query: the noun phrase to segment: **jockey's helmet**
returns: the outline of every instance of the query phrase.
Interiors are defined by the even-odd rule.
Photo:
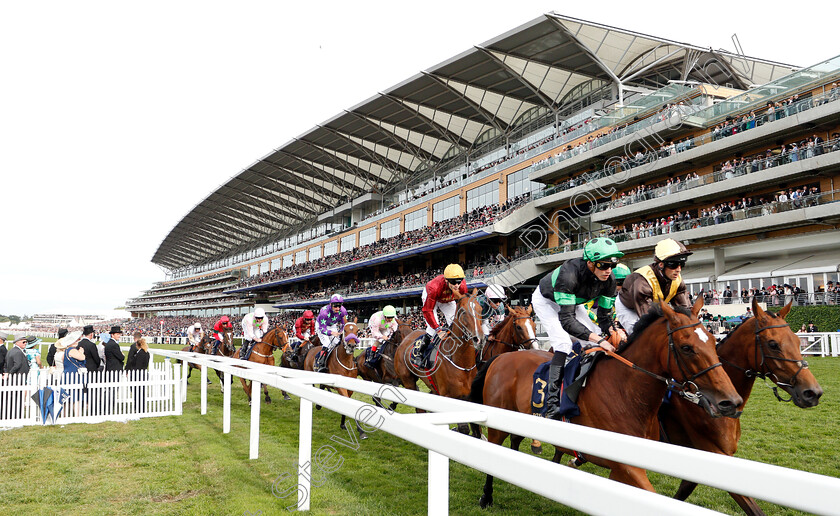
[[[386,305],[383,309],[383,316],[391,318],[396,317],[396,310],[393,306],[389,305]]]
[[[597,262],[605,261],[617,263],[618,259],[625,255],[618,248],[616,244],[611,238],[600,237],[591,240],[585,244],[583,255],[583,259],[588,261]]]
[[[657,243],[654,251],[654,255],[657,262],[674,261],[680,261],[684,262],[687,257],[693,254],[692,252],[687,249],[685,245],[678,241],[671,238],[661,240]]]
[[[444,271],[444,275],[445,279],[464,279],[465,275],[463,269],[460,265],[456,264],[449,264]]]
[[[494,284],[489,286],[488,286],[485,292],[487,298],[491,299],[502,300],[506,300],[506,296],[503,286]]]

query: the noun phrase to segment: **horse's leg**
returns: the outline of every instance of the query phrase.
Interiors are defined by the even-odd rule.
[[[366,433],[361,427],[358,421],[356,421],[356,426],[359,437],[359,440],[364,440],[368,438],[367,434]]]
[[[269,395],[268,386],[268,385],[264,383],[263,385],[263,389],[265,396],[265,400],[267,404],[270,404],[271,403],[271,399]]]
[[[483,439],[485,438],[481,432],[481,428],[479,424],[475,423],[471,423],[469,424],[470,430],[470,435],[476,438]]]
[[[487,473],[485,485],[484,484],[483,493],[479,500],[479,504],[480,508],[485,509],[488,507],[493,505],[493,476],[488,474]]]
[[[647,476],[646,470],[640,468],[617,463],[612,463],[609,478],[623,483],[653,492],[655,491]]]
[[[523,437],[521,436],[515,435],[511,435],[510,438],[510,448],[515,451],[519,451],[520,446],[523,439]]]
[[[345,415],[341,415],[340,427],[342,430],[346,430],[346,424],[345,426],[346,417]]]
[[[284,398],[284,400],[288,401],[291,400],[290,396],[284,391],[281,390],[281,392]]]
[[[758,506],[756,501],[753,498],[730,492],[730,495],[742,509],[747,516],[766,516],[762,509]]]
[[[531,443],[531,449],[532,453],[537,454],[542,454],[543,449],[542,446],[541,442],[539,440],[533,439]]]
[[[248,398],[249,404],[250,406],[251,398],[251,389],[247,382],[244,378],[240,377],[240,380],[242,384],[244,390]]]
[[[685,501],[692,492],[693,492],[697,485],[697,483],[684,480],[683,479],[680,485],[674,496],[674,498],[678,500]]]
[[[555,451],[554,455],[552,459],[552,462],[559,464],[561,461],[564,454],[562,450],[559,448],[555,446]]]

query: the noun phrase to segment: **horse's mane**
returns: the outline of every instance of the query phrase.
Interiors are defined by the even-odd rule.
[[[633,328],[633,332],[628,341],[617,350],[617,354],[623,351],[634,342],[639,339],[641,335],[646,329],[664,316],[664,315],[659,305],[652,305],[650,310],[637,321]],[[685,307],[674,307],[674,311],[690,317],[694,316],[690,309]]]
[[[510,317],[506,317],[504,321],[502,323],[498,324],[497,324],[492,328],[490,332],[490,336],[497,337],[498,335],[501,331],[509,319],[510,320],[514,320]]]

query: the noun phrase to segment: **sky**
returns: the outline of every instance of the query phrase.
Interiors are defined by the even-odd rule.
[[[725,11],[714,11],[709,4],[664,4],[655,2],[435,1],[414,2],[158,1],[56,1],[0,2],[0,191],[4,196],[0,266],[0,314],[66,313],[105,314],[164,278],[164,271],[150,261],[160,243],[177,222],[216,188],[260,158],[323,121],[428,68],[550,11],[692,44],[735,51],[731,38],[736,33],[745,54],[804,67],[840,53],[840,45],[832,43],[839,8],[824,4],[817,15],[791,19],[766,2],[727,3]]]

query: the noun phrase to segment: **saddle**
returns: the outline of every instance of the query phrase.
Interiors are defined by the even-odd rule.
[[[420,369],[431,369],[433,366],[437,358],[438,342],[436,338],[434,338],[429,346],[425,349],[423,353],[420,353],[420,349],[424,342],[424,336],[422,335],[414,341],[411,356],[411,364]]]
[[[600,357],[606,354],[602,352],[583,354],[580,344],[574,343],[572,352],[568,355],[564,370],[563,384],[560,398],[560,413],[566,421],[581,414],[577,402],[581,389],[585,386],[587,377]],[[531,400],[532,414],[544,418],[547,407],[545,400],[550,360],[539,366],[533,376],[532,398]]]

